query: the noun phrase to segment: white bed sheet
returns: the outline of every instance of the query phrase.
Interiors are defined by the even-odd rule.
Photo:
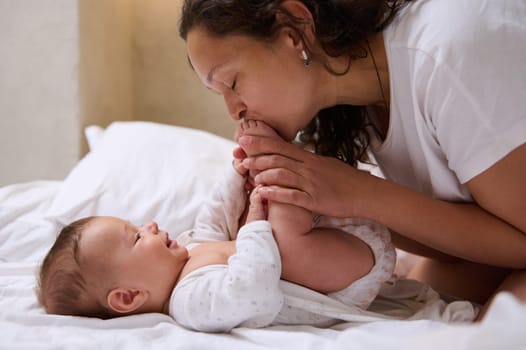
[[[208,334],[189,331],[177,325],[170,317],[159,314],[149,314],[106,320],[51,315],[47,315],[37,303],[34,290],[38,265],[52,243],[61,222],[86,214],[85,208],[89,207],[90,214],[98,214],[97,210],[107,210],[108,203],[100,203],[100,195],[80,204],[64,199],[65,192],[71,192],[70,186],[77,186],[74,170],[65,181],[55,182],[43,181],[12,185],[0,188],[0,349],[168,349],[370,349],[448,349],[526,349],[526,306],[506,293],[498,296],[483,323],[474,324],[448,324],[431,320],[408,321],[384,321],[362,324],[343,323],[328,329],[323,329],[306,326],[282,326],[263,329],[236,329],[229,334]],[[181,132],[191,140],[197,138],[201,145],[197,153],[210,152],[212,147],[216,153],[215,158],[229,158],[232,144],[203,134],[171,127],[165,137],[181,140]],[[159,142],[159,125],[143,124],[120,124],[116,133],[133,143],[137,141],[129,134],[149,128]],[[144,151],[146,143],[159,154],[159,144],[148,139],[138,147]],[[219,160],[207,169],[211,175],[218,173],[223,159]],[[195,191],[193,195],[202,199],[206,197],[206,186]],[[188,182],[177,185],[194,189],[193,182],[201,180],[188,179]],[[165,212],[157,199],[149,203],[161,212]],[[149,158],[155,164],[151,154],[142,154],[136,150],[133,156]],[[130,164],[120,164],[117,168],[120,174]],[[96,161],[97,173],[105,172]],[[120,145],[129,153],[130,145]],[[191,218],[186,217],[182,222],[190,222]],[[108,151],[98,148],[102,155]],[[151,208],[143,208],[150,215]],[[106,182],[111,171],[106,171]],[[125,202],[124,210],[131,205]],[[218,141],[223,149],[218,151]],[[212,176],[203,181],[212,181]]]

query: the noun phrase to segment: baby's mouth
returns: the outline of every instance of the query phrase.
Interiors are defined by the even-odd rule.
[[[168,234],[166,234],[166,246],[169,248],[176,248],[178,245],[177,241],[175,239],[173,240],[170,239]]]

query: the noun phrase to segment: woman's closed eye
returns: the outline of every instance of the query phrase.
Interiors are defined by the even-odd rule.
[[[235,90],[237,83],[237,79],[234,79],[233,83],[231,85],[230,89],[234,91],[235,91]]]
[[[135,238],[134,243],[138,243],[136,242],[141,238],[141,234],[139,230],[135,235]]]

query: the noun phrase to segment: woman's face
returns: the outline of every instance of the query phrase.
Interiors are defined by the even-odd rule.
[[[237,120],[242,118],[262,120],[272,127],[286,140],[292,140],[298,131],[305,127],[319,110],[316,104],[314,75],[312,71],[313,67],[305,67],[298,46],[290,36],[283,31],[273,43],[259,41],[245,36],[234,36],[216,37],[198,27],[189,32],[187,39],[188,57],[199,78],[205,86],[223,96],[231,118]]]

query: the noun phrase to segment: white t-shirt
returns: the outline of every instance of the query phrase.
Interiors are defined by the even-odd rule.
[[[382,143],[372,134],[372,151],[385,177],[391,180],[437,198],[454,201],[472,201],[472,197],[464,184],[490,167],[517,147],[526,142],[526,1],[514,0],[418,0],[404,8],[383,33],[390,74],[390,124],[386,140]]]

